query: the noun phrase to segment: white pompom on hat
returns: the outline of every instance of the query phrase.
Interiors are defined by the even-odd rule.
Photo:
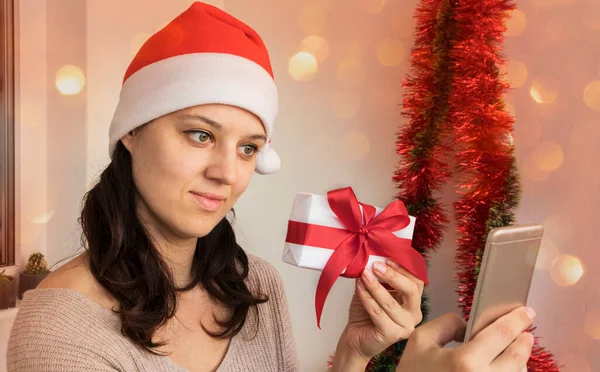
[[[268,52],[260,36],[250,27],[217,7],[196,1],[186,10],[146,41],[134,58],[125,74],[118,104],[109,131],[109,154],[111,158],[119,140],[132,130],[159,117],[186,108],[203,104],[226,104],[242,108],[256,115],[263,123],[268,141],[257,153],[256,172],[260,174],[275,173],[280,167],[280,158],[270,145],[273,132],[273,126],[278,110],[278,94]]]

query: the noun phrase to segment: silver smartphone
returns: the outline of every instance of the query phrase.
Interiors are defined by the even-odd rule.
[[[521,225],[498,228],[491,230],[488,236],[476,286],[473,302],[467,326],[464,342],[468,342],[481,330],[489,325],[502,316],[521,306],[526,305],[538,254],[543,234],[543,225]]]

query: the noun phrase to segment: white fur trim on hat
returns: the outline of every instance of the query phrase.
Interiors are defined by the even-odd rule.
[[[257,173],[264,175],[273,173],[279,170],[281,163],[279,155],[272,149],[268,143],[261,148],[257,155],[256,170]]]
[[[159,117],[186,108],[204,104],[226,104],[243,108],[257,115],[263,123],[268,141],[272,138],[273,124],[278,111],[278,92],[273,79],[265,69],[251,60],[231,54],[217,53],[192,53],[169,58],[151,64],[141,69],[128,78],[123,85],[114,117],[109,130],[109,154],[112,159],[117,142],[130,131]],[[257,161],[257,173],[266,174],[279,170],[280,165],[279,156],[266,143],[259,153]]]

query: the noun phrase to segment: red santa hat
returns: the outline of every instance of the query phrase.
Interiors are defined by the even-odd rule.
[[[261,38],[252,28],[218,8],[196,1],[185,11],[146,41],[132,61],[125,74],[119,100],[109,131],[109,154],[112,159],[117,142],[130,131],[161,116],[186,108],[203,104],[227,104],[249,110],[262,120],[268,141],[257,153],[256,173],[265,174],[276,172],[280,167],[279,155],[270,147],[274,121],[278,110],[278,94],[268,52]]]

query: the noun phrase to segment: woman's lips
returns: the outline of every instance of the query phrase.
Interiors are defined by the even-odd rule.
[[[201,208],[206,210],[210,212],[215,212],[220,209],[225,199],[225,197],[221,195],[208,193],[202,193],[190,192],[194,198],[196,202]]]

